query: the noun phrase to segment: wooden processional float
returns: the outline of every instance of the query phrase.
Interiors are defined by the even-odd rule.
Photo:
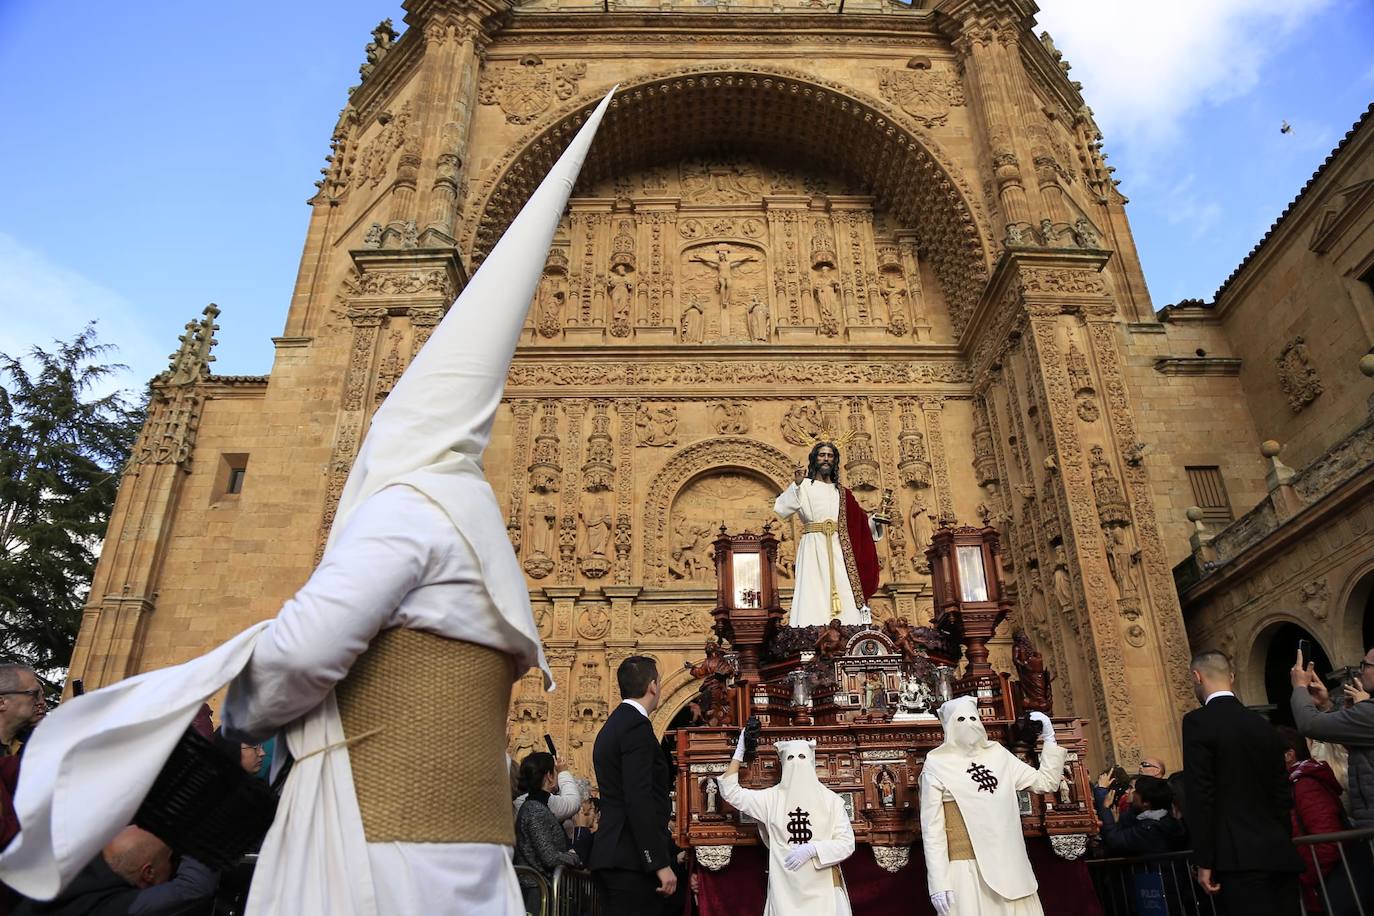
[[[1019,681],[989,667],[987,645],[1013,608],[1000,579],[998,533],[992,528],[958,527],[937,529],[928,552],[934,602],[933,626],[913,626],[902,617],[868,625],[794,628],[785,625],[776,576],[777,539],[765,524],[762,533],[730,534],[723,524],[713,545],[717,586],[714,631],[719,641],[692,672],[703,681],[698,698],[705,725],[681,727],[669,733],[677,767],[673,812],[676,840],[710,870],[728,865],[734,847],[760,844],[754,824],[721,800],[715,781],[731,760],[741,726],[757,719],[757,753],[741,772],[741,785],[760,789],[778,783],[780,772],[772,742],[789,739],[815,740],[818,778],[844,800],[858,844],[870,846],[877,864],[891,873],[904,868],[920,836],[918,782],[925,755],[944,740],[935,709],[951,696],[976,695],[989,737],[1036,767],[1035,727],[1026,714],[1037,709],[1053,717],[1049,675],[1025,636],[1015,637]],[[1058,742],[1070,752],[1057,794],[1020,794],[1022,832],[1028,837],[1048,837],[1056,853],[1069,860],[1083,856],[1088,836],[1098,833],[1081,719],[1053,718]]]

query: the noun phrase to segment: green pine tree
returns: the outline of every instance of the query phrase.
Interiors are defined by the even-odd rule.
[[[121,472],[140,427],[144,412],[131,404],[125,392],[99,393],[110,376],[126,367],[106,361],[116,347],[99,341],[93,322],[68,341],[55,341],[51,350],[35,346],[21,356],[0,353],[0,659],[32,665],[53,695],[59,691],[78,631],[98,552],[115,500]]]

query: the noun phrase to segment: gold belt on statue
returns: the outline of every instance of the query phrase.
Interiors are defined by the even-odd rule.
[[[824,534],[826,538],[826,549],[829,567],[830,594],[832,614],[839,617],[841,607],[835,571],[834,543],[831,537],[839,531],[837,521],[833,520],[806,524],[802,529],[802,534]]]
[[[336,689],[339,713],[348,742],[353,781],[368,842],[514,844],[509,772],[504,758],[506,720],[514,677],[513,661],[505,652],[410,629],[396,628],[381,632]]]
[[[949,861],[970,860],[976,858],[966,824],[957,803],[953,801],[945,801],[943,805],[948,856]]]

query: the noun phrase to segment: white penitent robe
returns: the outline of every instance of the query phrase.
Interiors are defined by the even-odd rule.
[[[760,790],[742,789],[737,775],[725,775],[718,779],[722,800],[758,822],[761,837],[769,851],[767,904],[763,916],[850,916],[851,911],[838,864],[853,854],[855,847],[853,831],[841,797],[820,785],[812,770],[802,790],[789,792],[784,783]],[[814,834],[809,841],[816,847],[816,855],[792,872],[783,865],[796,841],[788,827],[794,811],[799,807],[806,811]],[[784,742],[803,746],[809,742]]]
[[[1058,790],[1068,752],[1055,744],[1045,744],[1040,756],[1040,769],[1033,769],[999,744],[990,742],[968,755],[946,744],[928,754],[920,779],[920,814],[929,892],[952,891],[954,916],[1039,916],[1038,885],[1026,854],[1017,800],[1018,791],[1048,793]],[[946,841],[944,804],[947,800],[957,803],[974,849],[975,859],[949,861]]]
[[[326,560],[262,635],[246,668],[232,686],[222,713],[226,729],[257,741],[290,722],[297,733],[309,727],[301,717],[330,695],[379,631],[401,626],[498,649],[519,657],[529,650],[511,637],[501,617],[493,611],[474,552],[442,511],[420,492],[403,485],[385,488],[362,502],[330,545]],[[357,863],[370,877],[378,914],[415,913],[454,907],[514,916],[523,912],[508,847],[494,844],[362,843],[362,827],[346,753],[335,750],[301,760],[288,779],[278,819],[264,845],[261,862],[280,861],[281,867],[256,877],[249,912],[285,912],[271,896],[285,892],[279,883],[295,883],[295,865],[310,855],[304,840],[336,822],[365,849],[366,863]],[[298,758],[339,739],[302,733],[290,743]],[[340,895],[354,892],[354,875],[319,883]],[[321,912],[347,912],[340,901],[320,900]],[[316,781],[308,769],[317,762],[326,769]]]
[[[250,913],[411,914],[448,906],[507,916],[524,913],[508,847],[488,844],[366,844],[345,747],[304,756],[344,740],[331,690],[379,631],[399,625],[500,649],[527,663],[533,647],[492,606],[471,546],[439,508],[415,489],[403,485],[385,488],[363,501],[336,535],[320,566],[274,621],[259,624],[209,654],[182,665],[144,674],[65,703],[37,730],[26,752],[26,771],[63,773],[61,785],[38,779],[23,780],[15,803],[25,828],[0,858],[0,879],[29,896],[52,897],[132,816],[170,751],[204,700],[233,680],[224,711],[225,727],[261,739],[281,726],[298,761],[287,782],[255,876]]]
[[[827,535],[822,532],[799,534],[796,550],[793,599],[788,625],[795,627],[823,626],[836,616],[847,626],[862,623],[843,555],[838,532]],[[830,521],[838,524],[841,493],[837,486],[816,482],[808,478],[789,486],[775,499],[774,512],[784,520],[797,513],[803,526]],[[839,601],[839,613],[834,612],[832,602],[832,571],[834,589]],[[875,540],[879,539],[879,531],[870,517],[869,526]]]

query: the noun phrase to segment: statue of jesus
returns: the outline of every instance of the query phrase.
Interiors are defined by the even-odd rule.
[[[868,516],[849,489],[839,485],[839,450],[832,442],[820,442],[811,449],[807,467],[794,469],[794,483],[776,498],[774,510],[783,520],[800,512],[803,531],[796,549],[795,584],[789,624],[794,627],[823,625],[837,617],[845,626],[868,622],[868,599],[878,586],[878,563],[875,542],[883,536],[886,519]]]
[[[731,249],[726,245],[719,245],[716,249],[717,259],[713,260],[697,255],[691,256],[690,261],[700,263],[715,270],[717,274],[717,286],[722,312],[727,312],[730,306],[732,277],[733,270],[744,264],[758,260],[756,256],[750,255],[735,259],[730,258]]]

